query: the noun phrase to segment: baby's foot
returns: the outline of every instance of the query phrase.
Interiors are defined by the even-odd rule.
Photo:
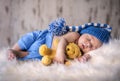
[[[8,60],[11,60],[16,59],[16,55],[13,53],[12,49],[8,49],[7,54],[8,52]]]
[[[28,52],[26,51],[18,51],[13,49],[9,49],[8,52],[9,55],[8,55],[10,59],[18,58],[22,58],[26,56],[27,54],[28,56]]]

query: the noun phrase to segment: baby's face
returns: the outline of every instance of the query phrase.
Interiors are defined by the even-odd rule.
[[[90,51],[98,48],[102,45],[101,41],[100,41],[95,37],[89,34],[83,34],[83,36],[82,34],[78,40],[78,45],[81,49],[83,52],[84,53],[86,53]]]

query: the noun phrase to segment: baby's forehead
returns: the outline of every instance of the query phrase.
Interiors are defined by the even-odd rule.
[[[81,35],[83,36],[83,37],[91,39],[95,41],[101,42],[98,38],[90,34],[86,33],[85,33]]]
[[[82,34],[82,36],[87,37],[96,38],[96,37],[90,34],[86,33]]]

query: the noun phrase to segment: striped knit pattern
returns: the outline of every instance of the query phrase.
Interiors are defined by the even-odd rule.
[[[109,32],[111,32],[112,28],[111,26],[110,28],[110,26],[106,24],[96,23],[88,23],[83,25],[77,26],[66,26],[66,29],[69,31],[78,32],[87,27],[91,26],[104,28],[105,29]]]
[[[49,28],[48,31],[52,33],[52,34],[56,36],[60,36],[65,34],[70,31],[77,32],[79,32],[80,34],[81,30],[83,30],[90,27],[91,26],[95,27],[99,27],[100,29],[100,27],[106,30],[110,33],[112,29],[112,27],[110,27],[110,26],[106,24],[94,23],[89,23],[78,26],[70,26],[66,25],[66,22],[64,18],[59,18],[53,21],[49,24]]]

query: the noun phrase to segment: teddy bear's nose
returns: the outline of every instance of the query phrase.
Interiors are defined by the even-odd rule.
[[[75,51],[73,51],[73,54],[75,54]]]

